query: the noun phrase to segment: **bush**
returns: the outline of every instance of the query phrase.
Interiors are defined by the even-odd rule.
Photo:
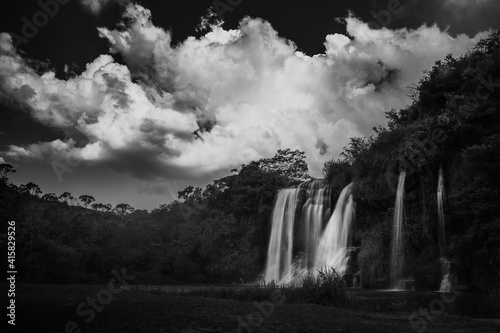
[[[302,302],[339,307],[349,305],[349,298],[347,294],[346,285],[345,281],[339,273],[333,267],[325,267],[317,271],[317,274],[310,273],[302,279],[300,288],[298,289],[301,294]]]

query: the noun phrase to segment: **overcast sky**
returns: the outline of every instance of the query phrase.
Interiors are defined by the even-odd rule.
[[[42,0],[10,2],[0,15],[0,105],[2,115],[0,130],[0,159],[14,165],[18,171],[12,178],[16,184],[32,181],[38,184],[44,193],[70,191],[73,195],[92,194],[101,203],[127,203],[141,209],[151,209],[171,200],[179,190],[191,184],[203,186],[244,163],[273,155],[279,148],[305,150],[311,174],[319,179],[324,161],[337,157],[351,137],[370,135],[374,126],[386,124],[383,112],[409,104],[408,86],[419,81],[422,72],[450,53],[457,56],[465,53],[491,29],[499,29],[500,0],[420,0],[322,1],[198,0],[184,1]]]

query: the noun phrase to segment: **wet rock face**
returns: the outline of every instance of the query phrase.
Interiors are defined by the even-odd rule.
[[[360,248],[354,247],[349,247],[346,253],[346,257],[348,258],[347,262],[346,273],[354,274],[358,273],[359,269],[358,259],[358,255]]]
[[[416,290],[416,287],[415,280],[401,280],[400,283],[399,289],[404,290]]]
[[[448,262],[438,261],[417,261],[412,258],[411,266],[413,267],[415,284],[417,290],[431,290],[436,291],[440,290],[444,275],[448,275],[447,279],[453,284],[466,284],[466,276],[465,272],[459,270],[459,266],[456,262],[446,261]]]
[[[380,289],[389,289],[390,285],[390,283],[389,279],[379,279],[375,281],[375,288]]]
[[[415,270],[414,277],[415,275],[415,282],[417,289],[422,290],[439,290],[439,286],[441,281],[442,276],[441,271],[441,265],[438,261],[434,261],[418,262],[412,263]]]
[[[344,274],[343,278],[346,283],[346,286],[349,288],[360,288],[361,286],[361,276],[359,272],[356,274]]]

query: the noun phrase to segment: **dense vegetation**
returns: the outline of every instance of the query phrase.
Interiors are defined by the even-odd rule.
[[[368,138],[353,138],[342,154],[342,159],[331,161],[325,165],[325,175],[334,186],[342,186],[354,179],[357,205],[357,239],[360,246],[359,261],[365,286],[375,286],[378,279],[388,279],[393,206],[399,171],[406,170],[406,215],[405,219],[407,276],[414,276],[418,283],[435,289],[439,253],[437,246],[437,211],[436,196],[439,168],[443,167],[447,199],[445,206],[448,254],[457,264],[459,282],[486,291],[499,291],[500,270],[500,128],[500,35],[497,31],[478,43],[470,53],[457,59],[449,56],[435,64],[411,90],[412,104],[398,111],[387,111],[388,128],[374,128],[375,134]]]
[[[436,63],[410,91],[412,103],[399,111],[387,111],[388,126],[374,128],[374,134],[367,138],[353,138],[342,154],[341,159],[327,162],[324,168],[325,177],[337,193],[351,181],[355,180],[356,218],[356,243],[360,246],[359,261],[364,286],[376,286],[377,280],[388,279],[392,216],[398,175],[401,170],[407,170],[405,215],[407,274],[414,276],[419,285],[434,288],[439,279],[437,239],[436,189],[439,167],[443,168],[447,195],[446,212],[448,254],[457,264],[461,282],[485,291],[498,291],[500,279],[500,115],[500,33],[492,33],[465,56],[454,58],[450,56]],[[178,199],[149,212],[134,209],[124,203],[116,207],[95,203],[92,196],[81,196],[79,201],[68,193],[43,195],[34,183],[16,186],[8,182],[8,174],[14,171],[12,166],[2,164],[0,188],[0,218],[4,221],[11,219],[18,221],[18,256],[20,277],[26,281],[43,282],[93,282],[103,280],[113,268],[125,267],[137,277],[136,282],[164,283],[176,281],[187,282],[212,282],[253,280],[262,272],[266,255],[273,201],[278,189],[294,185],[309,178],[303,152],[280,149],[275,157],[245,164],[228,176],[214,181],[203,189],[190,187],[180,192]]]
[[[119,204],[114,209],[108,204],[91,203],[95,200],[91,195],[80,196],[79,200],[66,192],[58,196],[52,193],[43,195],[39,187],[32,183],[16,186],[8,181],[8,175],[16,170],[9,164],[1,165],[2,179],[0,186],[0,217],[3,221],[15,220],[17,224],[18,257],[19,277],[26,281],[43,282],[96,282],[105,279],[113,268],[126,267],[131,274],[136,275],[136,281],[146,283],[187,282],[230,282],[253,279],[260,273],[265,260],[272,208],[275,195],[278,189],[297,184],[308,179],[304,152],[287,150],[279,150],[274,157],[250,163],[232,171],[232,175],[216,180],[204,189],[191,186],[178,193],[178,199],[151,211],[135,210],[127,204]]]

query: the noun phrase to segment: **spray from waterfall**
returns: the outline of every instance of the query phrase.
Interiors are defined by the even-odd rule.
[[[397,192],[394,211],[394,218],[392,244],[391,269],[391,282],[394,289],[400,289],[403,274],[404,260],[404,230],[403,226],[404,216],[404,188],[406,172],[402,171],[399,176]]]

